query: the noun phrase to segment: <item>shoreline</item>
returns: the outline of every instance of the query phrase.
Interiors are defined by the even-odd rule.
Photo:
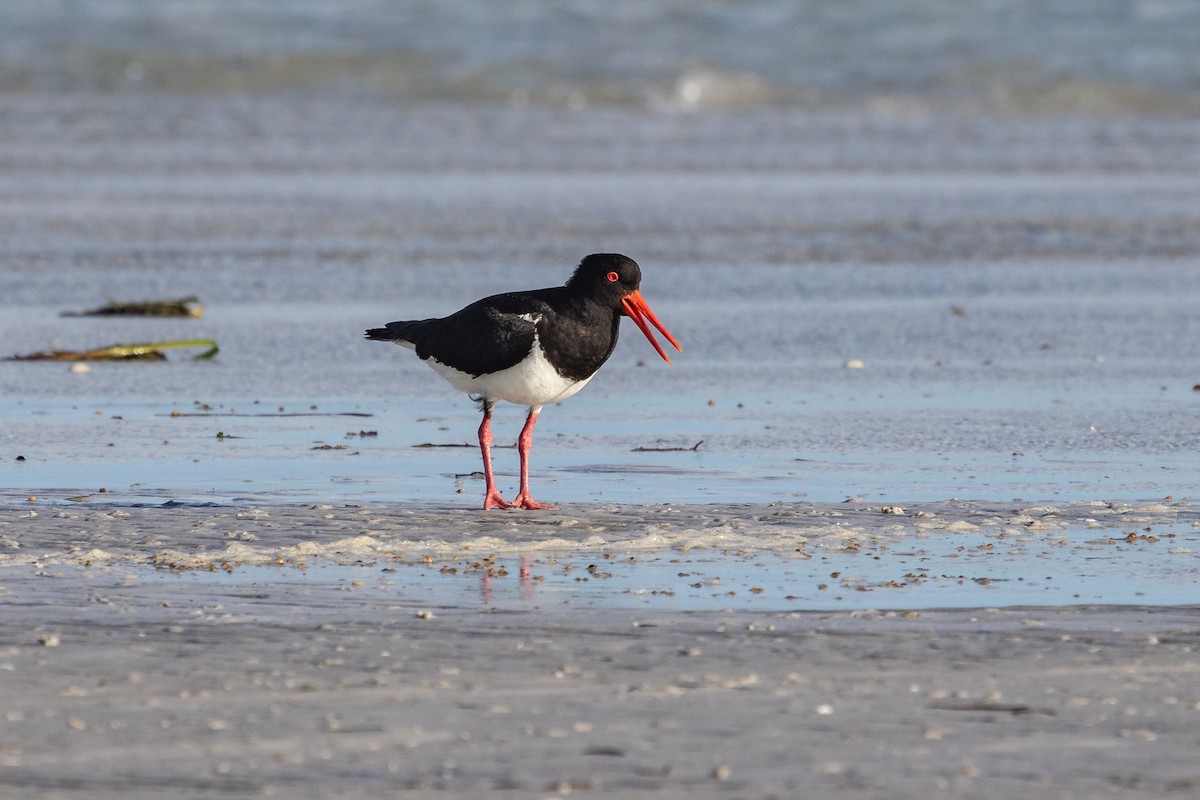
[[[79,503],[67,500],[0,503],[0,532],[7,537],[0,551],[0,563],[29,563],[19,552],[32,547],[44,557],[78,563],[71,557],[96,549],[92,560],[145,566],[157,552],[170,551],[200,559],[195,566],[207,566],[205,559],[223,557],[250,565],[291,563],[306,557],[326,557],[343,564],[366,555],[402,558],[417,551],[440,559],[470,551],[508,554],[621,548],[636,551],[709,549],[790,554],[810,543],[830,551],[942,535],[976,534],[998,537],[1083,530],[1123,537],[1158,527],[1161,535],[1185,543],[1200,536],[1200,505],[1189,498],[1121,501],[1095,499],[1043,501],[964,499],[898,504],[854,497],[839,503],[802,502],[621,504],[608,502],[574,503],[539,512],[483,511],[468,505],[360,503],[227,504],[167,502],[155,505],[97,501],[95,493]]]
[[[272,586],[288,592],[326,584],[371,591],[397,602],[426,602],[463,610],[547,611],[564,604],[623,611],[782,611],[1110,605],[1200,605],[1195,566],[1200,558],[1200,508],[1186,499],[1137,504],[1085,500],[1054,505],[958,500],[900,506],[855,500],[841,503],[687,504],[638,505],[586,504],[536,513],[492,512],[425,506],[349,505],[185,506],[53,505],[0,506],[0,580],[24,581],[31,575],[71,575],[80,581],[175,582],[181,592],[201,592],[201,583]]]

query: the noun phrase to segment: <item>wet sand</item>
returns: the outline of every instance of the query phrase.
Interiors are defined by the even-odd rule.
[[[408,789],[415,796],[551,796],[587,792],[647,796],[830,797],[1191,797],[1197,789],[1197,612],[1195,608],[1115,607],[1027,608],[887,612],[691,612],[584,610],[488,613],[397,602],[385,593],[317,582],[244,586],[212,581],[187,587],[132,579],[86,580],[47,576],[13,581],[9,572],[0,659],[7,700],[0,786],[13,797],[371,797]]]
[[[1200,782],[1192,754],[1197,746],[1200,611],[1195,602],[1196,512],[1188,503],[1023,505],[959,501],[902,508],[861,503],[579,508],[537,515],[452,508],[289,506],[235,508],[9,505],[0,516],[2,616],[0,662],[7,700],[0,787],[32,797],[369,797],[405,790],[416,796],[549,796],[593,792],[662,796],[1011,797],[1191,797]],[[1030,602],[1013,606],[1010,584],[1025,584]],[[1173,585],[1171,601],[1152,593]]]
[[[1112,609],[942,611],[909,616],[889,614],[582,614],[567,616],[441,613],[421,617],[412,608],[319,586],[296,598],[261,589],[261,594],[141,592],[135,587],[87,587],[71,582],[43,600],[37,630],[28,630],[2,654],[13,688],[6,726],[19,737],[5,747],[4,783],[39,796],[150,797],[168,791],[196,797],[364,796],[406,789],[468,797],[499,789],[523,796],[599,791],[678,796],[788,796],[807,791],[842,797],[895,796],[1189,796],[1195,792],[1196,643],[1194,610]],[[120,608],[124,619],[82,621],[76,603]]]

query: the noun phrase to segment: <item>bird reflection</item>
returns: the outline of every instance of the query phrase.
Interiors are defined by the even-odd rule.
[[[524,602],[531,602],[535,597],[536,593],[530,567],[532,559],[524,554],[521,558],[518,576],[519,598]],[[488,571],[482,575],[480,589],[482,602],[489,605],[494,600],[494,578]]]

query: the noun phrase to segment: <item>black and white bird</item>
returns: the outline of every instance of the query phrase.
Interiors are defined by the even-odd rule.
[[[564,400],[583,388],[616,348],[622,315],[630,317],[665,361],[670,360],[651,332],[651,324],[678,350],[683,349],[653,313],[640,293],[641,271],[636,261],[620,254],[595,254],[585,257],[564,286],[500,294],[481,299],[446,317],[395,322],[366,331],[366,339],[397,343],[412,350],[457,389],[467,393],[479,403],[484,417],[478,431],[486,484],[484,508],[553,508],[532,498],[529,491],[528,468],[534,426],[542,406]],[[491,416],[496,403],[501,400],[529,407],[528,415],[518,441],[520,461],[520,492],[512,502],[505,501],[495,485],[491,459]]]

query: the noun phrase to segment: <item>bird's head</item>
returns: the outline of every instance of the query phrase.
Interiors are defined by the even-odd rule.
[[[649,329],[652,324],[680,353],[682,348],[672,335],[656,317],[640,293],[641,271],[637,263],[622,254],[592,254],[583,259],[568,282],[568,287],[576,288],[603,303],[608,304],[633,320],[662,358],[670,364],[670,360]]]

